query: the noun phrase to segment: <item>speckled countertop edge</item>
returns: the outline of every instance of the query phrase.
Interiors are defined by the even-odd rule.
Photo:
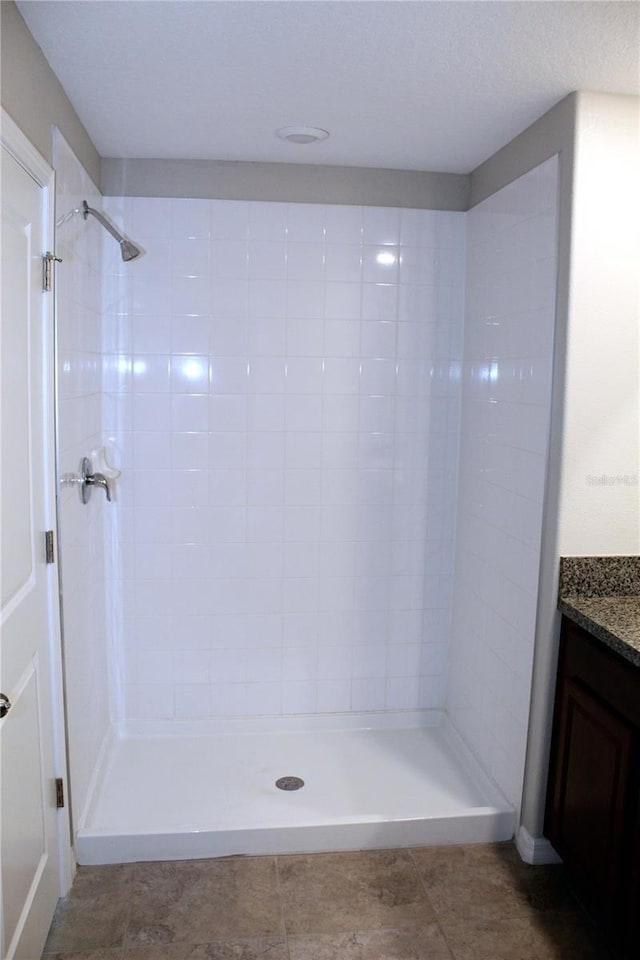
[[[640,556],[628,556],[584,557],[561,557],[560,562],[559,597],[576,597],[640,596]]]
[[[615,597],[593,598],[571,597],[560,598],[558,606],[560,611],[634,665],[640,668],[640,597]]]
[[[635,666],[640,667],[640,556],[618,556],[614,557],[575,557],[561,558],[558,607],[561,612]]]

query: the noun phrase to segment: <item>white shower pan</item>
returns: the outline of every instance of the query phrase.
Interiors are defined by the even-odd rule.
[[[515,812],[464,746],[445,716],[434,710],[392,713],[179,722],[127,722],[114,729],[99,765],[89,803],[77,833],[75,851],[80,865],[241,855],[278,854],[505,840],[514,836]],[[291,792],[278,789],[274,782],[285,775],[303,778],[304,787]]]

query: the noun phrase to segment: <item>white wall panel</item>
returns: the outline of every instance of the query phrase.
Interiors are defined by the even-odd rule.
[[[467,215],[468,234],[465,337],[463,365],[459,477],[450,678],[447,699],[450,718],[511,802],[519,808],[522,789],[530,697],[550,407],[554,327],[555,245],[557,163],[554,157],[473,208]]]
[[[457,385],[464,284],[464,216],[456,213],[296,204],[132,198],[107,200],[114,219],[148,252],[143,259],[123,267],[114,257],[109,266],[112,300],[105,319],[109,377],[105,400],[106,426],[124,464],[112,544],[113,620],[122,624],[120,661],[127,717],[195,716],[435,707],[443,704],[447,665],[446,630],[451,593],[452,539],[457,447]]]
[[[91,180],[57,129],[55,135],[56,203],[56,254],[63,259],[56,269],[58,421],[59,473],[77,474],[80,459],[102,443],[102,230],[93,218],[85,222],[79,211],[83,200],[100,209],[101,199]],[[106,507],[104,495],[96,490],[89,504],[82,505],[76,487],[59,487],[59,523],[64,651],[71,785],[76,823],[84,807],[91,779],[110,720],[108,646],[105,612],[105,545],[103,518]]]

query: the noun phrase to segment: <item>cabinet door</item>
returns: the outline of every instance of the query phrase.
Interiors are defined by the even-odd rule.
[[[640,798],[636,798],[634,813],[634,821],[632,831],[632,839],[631,872],[627,902],[627,922],[626,933],[627,941],[631,944],[637,944],[640,939],[640,914],[639,910],[640,900]]]
[[[616,890],[624,870],[623,838],[625,829],[625,807],[628,799],[633,739],[633,729],[581,685],[566,677],[561,683],[558,692],[553,768],[551,774],[551,801],[546,833],[556,849],[571,869],[593,907],[610,918],[615,914],[617,905]]]

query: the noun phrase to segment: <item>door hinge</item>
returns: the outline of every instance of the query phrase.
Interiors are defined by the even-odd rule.
[[[63,778],[56,778],[55,782],[56,796],[56,807],[59,809],[64,808],[65,804],[64,793],[64,787]]]
[[[48,251],[42,256],[43,272],[42,284],[44,293],[52,291],[53,277],[52,263],[61,262],[63,260],[52,253]]]
[[[54,533],[52,529],[45,532],[45,541],[46,563],[51,564],[55,563],[54,540]]]

